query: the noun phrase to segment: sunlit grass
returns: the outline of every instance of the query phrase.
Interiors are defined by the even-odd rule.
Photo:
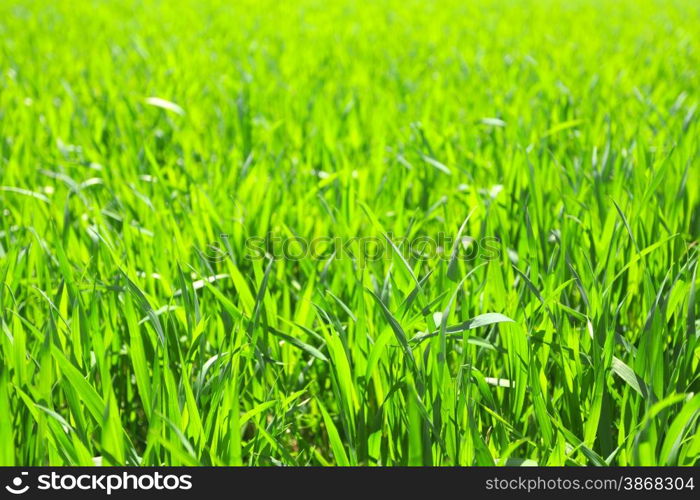
[[[700,5],[690,0],[605,2],[593,0],[456,1],[368,0],[218,1],[7,1],[0,8],[0,465],[85,464],[176,465],[285,465],[699,464],[700,378],[698,240],[700,234],[699,79]],[[279,245],[332,239],[345,243],[350,252],[298,253],[282,257]],[[380,259],[361,253],[365,240],[383,248]]]

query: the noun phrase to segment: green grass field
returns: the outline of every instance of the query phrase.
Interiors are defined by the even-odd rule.
[[[281,465],[700,465],[700,278],[698,271],[700,227],[700,4],[691,0],[595,0],[419,1],[411,0],[173,1],[5,1],[0,4],[0,451],[1,465]]]

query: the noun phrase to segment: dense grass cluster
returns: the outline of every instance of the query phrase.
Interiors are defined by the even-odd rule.
[[[655,1],[550,0],[494,1],[342,0],[244,1],[11,0],[0,2],[0,464],[214,464],[286,465],[697,464],[700,460],[700,325],[698,321],[700,198],[699,132],[700,4],[691,0]],[[311,241],[326,242],[324,252],[306,252]],[[331,238],[343,244],[328,250]]]

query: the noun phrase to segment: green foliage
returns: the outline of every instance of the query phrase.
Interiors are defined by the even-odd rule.
[[[700,5],[690,0],[533,0],[191,1],[77,0],[17,2],[0,4],[0,465],[128,464],[133,465],[485,465],[494,464],[697,465],[700,461],[700,352],[698,314],[698,241],[700,236],[699,79]],[[277,236],[293,243],[338,239],[349,249],[281,258],[272,251]],[[360,252],[367,237],[385,249],[379,259]],[[416,250],[415,241],[435,243]]]

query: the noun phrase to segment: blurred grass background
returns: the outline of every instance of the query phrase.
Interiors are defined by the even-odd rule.
[[[697,123],[700,7],[691,1],[359,1],[82,1],[4,1],[0,7],[0,389],[0,459],[3,464],[90,464],[96,456],[111,464],[503,464],[696,464],[700,453],[698,378],[697,274],[700,203]],[[380,262],[344,258],[256,261],[245,258],[248,237],[434,237],[439,233],[497,240],[497,259],[449,262],[450,247],[421,258],[392,248]],[[514,320],[473,329],[465,320],[496,312]]]

